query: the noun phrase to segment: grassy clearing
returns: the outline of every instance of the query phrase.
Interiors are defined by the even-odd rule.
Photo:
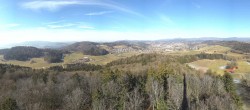
[[[199,54],[203,52],[210,54],[221,54],[225,55],[229,58],[240,60],[243,60],[244,56],[246,56],[246,55],[235,53],[233,53],[229,50],[231,50],[231,48],[218,45],[214,45],[212,46],[208,46],[201,48],[198,50],[183,51],[179,51],[169,52],[165,54],[174,55],[178,55],[176,56],[185,55],[190,55]]]
[[[131,53],[127,53],[115,54],[109,54],[101,56],[93,56],[85,55],[85,56],[90,58],[93,59],[93,60],[88,63],[94,64],[97,64],[104,65],[112,61],[123,58],[129,57],[134,55],[138,55],[140,53],[136,53],[130,52]]]
[[[175,51],[173,52],[168,52],[165,54],[174,55],[178,55],[176,56],[185,55],[192,55],[199,54],[201,52],[199,51]]]
[[[239,69],[238,69],[234,72],[239,73],[250,73],[250,64],[245,61],[239,61],[237,62],[238,64]]]
[[[214,45],[212,46],[207,46],[199,49],[198,51],[202,52],[211,53],[224,53],[230,50],[231,50],[231,48],[218,45]]]
[[[36,69],[45,68],[58,65],[73,63],[75,61],[83,58],[84,57],[90,57],[88,58],[93,59],[88,63],[95,64],[104,65],[114,60],[118,60],[117,59],[129,57],[133,55],[137,55],[140,53],[128,53],[114,54],[110,54],[106,55],[98,56],[85,55],[79,52],[74,52],[76,53],[67,54],[64,58],[64,62],[62,63],[48,63],[41,58],[33,58],[29,61],[20,61],[14,60],[4,61],[3,56],[4,55],[0,55],[0,63],[7,64],[11,64],[23,66],[30,67]],[[34,61],[34,63],[31,63],[31,61]]]
[[[95,64],[104,65],[110,62],[121,58],[125,58],[133,55],[137,55],[139,53],[128,53],[114,54],[110,54],[99,56],[97,56],[85,55],[79,52],[74,52],[76,53],[72,53],[65,56],[64,60],[64,64],[71,63],[72,63],[77,60],[81,59],[85,57],[87,57],[91,59],[93,59],[89,62],[87,63]]]
[[[242,60],[245,55],[236,53],[228,52],[227,56],[230,58],[239,59],[237,60]]]
[[[201,67],[205,67],[209,69],[210,69],[220,75],[223,75],[224,74],[224,70],[219,67],[223,67],[224,66],[229,62],[225,60],[214,60],[202,59],[204,60],[199,60],[191,63],[189,64],[196,65]]]
[[[205,67],[210,69],[220,75],[223,75],[224,73],[223,65],[224,66],[229,62],[225,60],[214,60],[202,59],[204,60],[199,60],[191,63],[189,64],[196,65],[198,66],[196,67]],[[240,77],[245,74],[248,73],[250,73],[250,65],[245,61],[237,61],[238,65],[239,68],[237,69],[233,75],[235,77]]]
[[[49,67],[59,65],[72,63],[77,60],[81,59],[85,57],[88,57],[93,60],[87,63],[95,64],[104,65],[110,62],[118,59],[123,58],[129,57],[133,55],[137,55],[140,53],[129,53],[113,54],[109,54],[101,56],[95,56],[85,55],[79,52],[74,52],[76,53],[67,54],[64,58],[64,62],[62,63],[48,63],[42,58],[33,58],[29,61],[20,61],[14,60],[4,61],[3,56],[4,55],[0,55],[0,63],[7,64],[11,64],[23,66],[30,67],[36,69],[46,68]],[[31,63],[32,60],[35,63]]]
[[[167,54],[174,55],[191,55],[198,54],[202,52],[203,52],[211,54],[215,53],[220,54],[224,54],[229,51],[231,50],[231,48],[217,45],[213,45],[215,46],[208,46],[201,48],[197,50],[183,51],[178,51],[170,52]]]
[[[64,64],[71,63],[76,60],[83,58],[85,56],[80,52],[73,52],[75,53],[67,54],[64,58]]]
[[[1,61],[3,60],[3,56],[0,56],[0,63],[7,64],[11,64],[23,66],[30,67],[36,69],[40,69],[44,67],[46,68],[47,67],[59,65],[61,65],[61,63],[47,63],[46,60],[45,62],[43,58],[33,58],[29,61],[21,61],[13,60],[5,61]],[[34,63],[31,63],[31,61],[34,61]]]

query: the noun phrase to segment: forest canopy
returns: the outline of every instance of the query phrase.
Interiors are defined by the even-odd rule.
[[[52,110],[58,109],[62,110],[95,109],[132,109],[136,110],[141,109],[155,109],[159,110],[166,109],[181,109],[185,108],[194,109],[207,109],[230,110],[241,109],[242,103],[239,97],[236,93],[231,74],[226,74],[223,76],[215,76],[211,74],[203,74],[193,69],[186,66],[183,62],[197,60],[195,57],[187,57],[169,56],[154,54],[144,54],[141,55],[115,61],[106,66],[87,64],[83,64],[69,65],[65,67],[57,67],[46,69],[42,69],[34,70],[30,68],[12,65],[0,64],[0,93],[0,109],[4,110],[7,108],[23,109]]]

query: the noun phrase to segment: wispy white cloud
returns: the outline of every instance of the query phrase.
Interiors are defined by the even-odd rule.
[[[65,22],[65,20],[61,20],[57,21],[54,21],[46,23],[43,24],[56,24]]]
[[[0,37],[1,41],[0,46],[4,43],[6,44],[11,43],[27,41],[80,41],[104,41],[125,40],[153,40],[171,38],[180,38],[209,37],[213,36],[216,37],[226,37],[231,36],[244,37],[248,37],[249,35],[249,31],[239,33],[231,33],[218,31],[200,30],[195,30],[191,31],[185,30],[168,30],[162,29],[164,30],[150,31],[146,31],[136,32],[132,31],[128,32],[114,31],[109,31],[87,30],[83,30],[61,29],[55,29],[53,30],[45,28],[34,28],[30,29],[10,30],[0,30]]]
[[[75,26],[77,25],[72,23],[68,23],[66,24],[50,24],[46,26],[53,29],[58,28],[65,28]]]
[[[71,5],[79,4],[79,1],[70,1],[62,0],[64,1],[60,0],[61,1],[57,0],[58,1],[52,0],[40,0],[38,1],[32,1],[23,3],[21,6],[24,8],[35,10],[39,10],[44,9],[51,11],[55,11],[59,9],[64,6]]]
[[[95,12],[87,13],[84,15],[93,16],[102,15],[106,14],[113,13],[113,11],[101,11],[99,12]]]
[[[22,7],[27,9],[36,10],[34,11],[43,10],[56,11],[66,6],[74,5],[91,6],[91,5],[106,8],[117,10],[127,13],[139,16],[143,16],[141,14],[131,10],[127,8],[113,2],[106,2],[99,0],[66,0],[39,0],[37,1],[33,1],[25,2],[21,4]]]
[[[48,28],[53,28],[51,29],[60,28],[64,28],[66,26],[62,25],[47,25]]]
[[[80,22],[76,23],[71,23],[57,22],[56,21],[54,22],[45,23],[47,24],[46,27],[46,28],[53,29],[61,29],[74,28],[89,29],[96,29],[92,26],[88,25],[85,23]]]
[[[8,28],[12,28],[20,26],[20,24],[14,23],[10,23],[12,24],[7,24],[3,27]]]
[[[80,25],[82,26],[78,26],[78,28],[85,29],[96,29],[94,27],[86,25]]]

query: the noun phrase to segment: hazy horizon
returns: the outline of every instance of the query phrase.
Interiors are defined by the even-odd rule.
[[[5,44],[0,44],[0,49],[9,48],[15,46],[24,46],[24,44],[29,43],[27,44],[31,43],[67,43],[84,42],[111,42],[126,41],[161,41],[161,40],[165,41],[170,40],[168,41],[175,40],[180,40],[184,39],[182,40],[195,41],[199,41],[197,40],[201,41],[204,40],[202,41],[211,40],[229,40],[229,41],[233,39],[235,40],[233,41],[246,41],[246,42],[250,41],[250,37],[204,37],[203,39],[199,39],[199,37],[195,38],[183,38],[179,37],[177,38],[170,38],[162,39],[148,40],[144,40],[146,39],[142,40],[143,39],[136,40],[125,39],[117,40],[80,40],[64,41],[56,40],[58,41],[44,40],[30,40],[18,42]],[[40,44],[36,44],[38,45]],[[235,38],[237,39],[234,39]]]
[[[77,41],[106,41],[129,40],[154,40],[180,38],[193,38],[216,37],[220,38],[237,37],[249,38],[250,34],[249,30],[250,22],[248,22],[250,15],[249,9],[250,1],[246,0],[193,0],[188,1],[184,0],[139,0],[137,1],[129,0],[50,0],[0,0],[0,36],[1,42],[0,46],[15,43],[27,41],[50,41],[54,42]]]

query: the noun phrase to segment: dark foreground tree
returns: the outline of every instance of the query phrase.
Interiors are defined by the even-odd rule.
[[[16,100],[9,98],[8,98],[1,104],[0,109],[1,110],[18,110],[18,108]]]

